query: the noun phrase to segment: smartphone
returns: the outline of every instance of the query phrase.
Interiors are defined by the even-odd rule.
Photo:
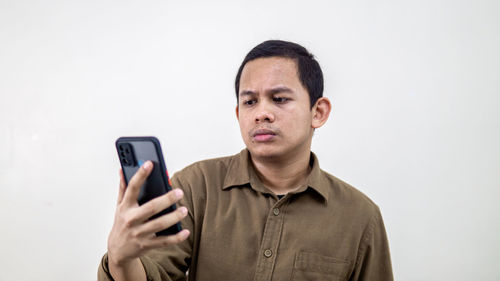
[[[133,176],[142,165],[149,160],[153,162],[153,169],[140,190],[138,198],[138,204],[141,205],[153,199],[166,193],[172,189],[161,148],[160,143],[156,137],[121,137],[116,140],[116,147],[127,186]],[[170,235],[178,233],[181,229],[180,223],[176,224],[155,234],[158,236],[163,235]],[[152,216],[149,220],[159,217],[175,210],[175,204]]]

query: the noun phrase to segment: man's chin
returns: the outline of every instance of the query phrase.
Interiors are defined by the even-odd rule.
[[[267,146],[269,147],[246,147],[249,151],[252,158],[257,159],[257,158],[262,159],[275,159],[280,158],[283,156],[283,152],[278,149],[275,147],[271,147]]]

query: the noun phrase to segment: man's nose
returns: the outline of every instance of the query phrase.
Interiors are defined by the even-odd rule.
[[[274,122],[275,118],[274,114],[272,111],[271,106],[265,103],[260,103],[257,109],[257,112],[255,117],[255,121],[256,123],[267,122]]]

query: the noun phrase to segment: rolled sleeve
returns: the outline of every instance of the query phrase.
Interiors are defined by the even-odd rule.
[[[114,280],[111,275],[109,271],[108,262],[108,257],[106,253],[101,260],[101,262],[98,269],[98,280],[101,281],[110,281]]]

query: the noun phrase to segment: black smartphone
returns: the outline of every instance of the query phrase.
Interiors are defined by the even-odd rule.
[[[116,147],[118,154],[125,179],[127,186],[132,177],[142,165],[149,160],[153,162],[153,170],[141,188],[138,198],[138,204],[141,205],[153,199],[166,193],[172,189],[161,149],[160,143],[156,137],[121,137],[116,140]],[[181,229],[180,223],[176,224],[155,234],[158,235],[170,235],[178,233]],[[175,204],[152,216],[150,220],[176,210]]]

